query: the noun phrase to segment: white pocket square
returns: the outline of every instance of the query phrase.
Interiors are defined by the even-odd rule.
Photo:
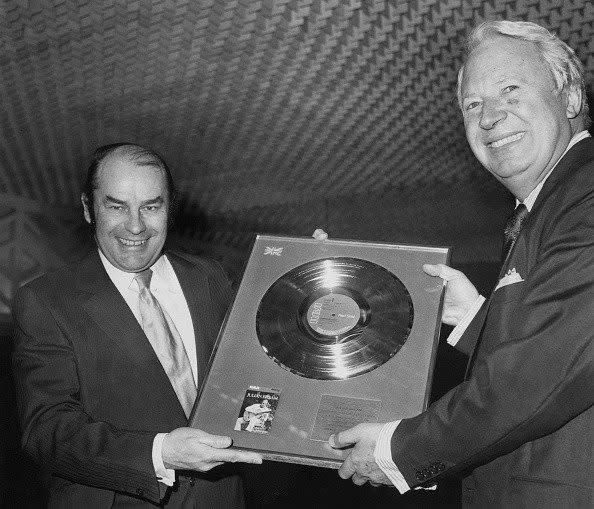
[[[502,287],[512,284],[524,281],[520,274],[519,274],[514,267],[507,272],[505,276],[500,279],[495,289],[496,290]]]

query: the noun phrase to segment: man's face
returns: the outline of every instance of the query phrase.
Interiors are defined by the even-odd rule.
[[[261,413],[256,416],[256,425],[263,426],[264,426],[266,422],[268,419],[269,414],[267,413]]]
[[[85,219],[90,223],[92,218],[87,206],[93,206],[95,217],[95,236],[99,248],[112,265],[126,272],[138,272],[151,266],[160,255],[166,238],[169,201],[165,175],[162,169],[150,166],[139,166],[123,155],[116,152],[103,161],[97,175],[97,187],[94,192],[94,204],[88,204],[83,200]]]
[[[462,84],[462,107],[467,138],[474,153],[485,168],[521,199],[525,198],[547,173],[563,153],[572,136],[569,117],[579,113],[579,104],[575,106],[575,94],[570,96],[557,90],[552,74],[540,57],[532,43],[504,37],[500,37],[483,42],[471,55],[464,69]]]

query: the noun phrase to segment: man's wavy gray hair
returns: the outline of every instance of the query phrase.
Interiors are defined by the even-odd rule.
[[[589,108],[587,100],[583,65],[572,48],[542,26],[531,22],[499,20],[484,21],[473,29],[466,40],[466,53],[465,62],[470,54],[484,41],[497,36],[504,36],[533,43],[553,75],[558,92],[566,87],[582,89],[582,106],[579,116],[583,117],[584,125],[586,129],[592,124],[589,115]],[[461,106],[461,87],[465,64],[460,69],[458,76],[457,95],[459,105]]]

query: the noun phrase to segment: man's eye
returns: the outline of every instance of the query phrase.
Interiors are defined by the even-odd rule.
[[[123,208],[123,206],[121,205],[112,204],[108,206],[110,209],[117,210],[122,210]]]
[[[514,85],[510,85],[506,87],[503,90],[504,93],[508,93],[513,91],[519,88],[518,86]]]
[[[156,205],[149,205],[144,207],[144,210],[149,211],[154,211],[158,209],[158,206]]]
[[[474,101],[469,103],[465,106],[466,111],[468,111],[477,107],[481,103],[478,101]]]

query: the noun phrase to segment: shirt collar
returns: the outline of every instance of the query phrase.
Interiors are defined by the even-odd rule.
[[[171,283],[171,274],[174,274],[173,270],[167,257],[163,253],[150,268],[153,272],[150,285],[152,289],[158,287],[166,290],[175,291],[175,287]],[[118,289],[131,289],[138,292],[137,284],[134,279],[136,274],[119,269],[109,262],[100,249],[98,249],[100,258],[109,277]]]
[[[580,141],[590,136],[588,131],[585,130],[577,133],[573,136],[565,150],[561,156],[549,171],[546,175],[534,189],[530,193],[522,202],[527,208],[530,212],[545,182],[551,174],[560,161],[569,150],[573,146]],[[516,206],[521,202],[516,199]]]

